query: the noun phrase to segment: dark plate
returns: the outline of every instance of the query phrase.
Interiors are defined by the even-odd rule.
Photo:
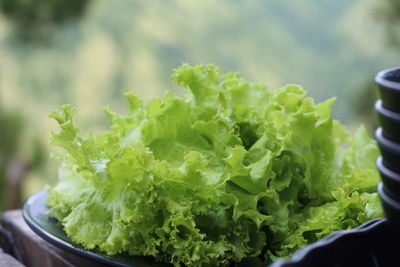
[[[57,220],[48,216],[47,212],[49,208],[46,204],[47,194],[45,191],[40,191],[28,199],[25,203],[22,210],[24,219],[34,232],[50,243],[62,249],[73,253],[97,262],[111,266],[128,267],[151,267],[149,266],[165,267],[171,265],[155,262],[153,258],[125,255],[115,255],[111,256],[98,251],[89,251],[84,249],[83,247],[73,243],[63,230],[61,226]]]

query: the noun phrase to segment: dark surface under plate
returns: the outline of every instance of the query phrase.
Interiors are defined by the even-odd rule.
[[[70,238],[66,234],[57,220],[48,216],[47,212],[49,208],[46,204],[47,194],[45,191],[41,191],[30,197],[25,203],[23,207],[23,216],[28,225],[41,237],[52,244],[60,248],[81,256],[104,264],[109,266],[132,267],[147,267],[151,266],[160,267],[165,267],[170,265],[155,262],[153,258],[147,257],[134,256],[126,255],[115,255],[111,256],[98,251],[90,251],[86,250],[81,246],[74,244]]]

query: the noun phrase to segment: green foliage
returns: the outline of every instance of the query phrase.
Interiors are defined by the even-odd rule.
[[[44,38],[42,34],[46,32],[55,25],[60,24],[72,19],[80,17],[85,11],[90,0],[0,0],[0,10],[5,15],[15,24],[17,32],[21,37],[28,38]]]
[[[363,122],[366,126],[369,133],[373,134],[375,130],[379,125],[377,116],[376,111],[374,107],[375,103],[379,97],[378,98],[378,94],[377,85],[371,81],[371,79],[362,82],[359,86],[359,93],[352,98],[350,102],[353,107],[355,113],[359,114],[358,121]],[[373,77],[372,73],[370,77]]]
[[[11,208],[9,207],[4,207],[5,198],[11,194],[15,194],[18,192],[6,191],[8,189],[7,174],[7,170],[12,162],[18,161],[19,166],[13,166],[16,167],[22,168],[22,174],[25,176],[17,178],[25,178],[26,172],[34,170],[43,166],[45,161],[45,154],[43,145],[41,141],[34,136],[32,140],[28,139],[31,143],[30,145],[20,146],[28,140],[22,140],[26,137],[25,133],[26,129],[24,126],[24,122],[23,118],[19,112],[6,112],[0,112],[0,211],[6,208]],[[20,195],[15,197],[19,201],[23,201]],[[13,205],[17,205],[21,203],[10,203]],[[21,187],[23,181],[20,181],[19,186]],[[19,191],[22,188],[18,188]]]
[[[388,66],[397,64],[399,57],[387,53],[378,37],[371,39],[371,23],[377,24],[371,17],[360,18],[360,29],[353,13],[367,9],[371,6],[361,1],[311,1],[307,0],[291,1],[209,1],[148,1],[126,0],[95,0],[83,19],[59,28],[54,33],[52,42],[42,47],[21,45],[11,41],[7,30],[4,34],[3,59],[5,66],[2,70],[5,89],[13,92],[7,100],[12,105],[28,106],[41,101],[42,105],[37,105],[26,114],[38,123],[30,126],[39,132],[50,126],[42,118],[56,105],[68,102],[78,107],[83,121],[92,127],[98,128],[101,121],[95,120],[93,111],[111,103],[117,107],[121,106],[119,95],[126,91],[132,91],[146,99],[161,94],[168,82],[169,74],[166,70],[185,62],[196,64],[203,62],[214,62],[226,70],[237,70],[249,79],[262,81],[271,87],[278,87],[287,82],[303,84],[318,101],[334,96],[340,99],[334,109],[335,117],[347,124],[352,124],[359,115],[347,101],[358,96],[357,86],[371,74]],[[81,100],[82,91],[92,99],[91,104]]]
[[[67,234],[76,242],[88,249],[97,249],[112,254],[124,252],[134,255],[148,255],[178,266],[225,266],[233,262],[251,262],[255,267],[292,254],[295,250],[319,239],[336,230],[353,228],[368,220],[383,216],[375,186],[379,179],[374,163],[379,152],[374,141],[369,137],[364,127],[360,127],[355,136],[350,137],[344,127],[332,119],[331,112],[335,99],[316,104],[299,85],[288,85],[274,91],[267,90],[263,85],[250,83],[235,73],[221,74],[221,70],[213,65],[183,66],[174,70],[173,78],[175,83],[188,89],[186,97],[181,99],[168,91],[162,98],[154,98],[145,105],[138,97],[127,94],[130,106],[128,114],[119,115],[106,108],[105,112],[111,120],[111,130],[97,135],[82,135],[72,120],[77,110],[68,105],[50,114],[59,124],[60,130],[52,133],[51,144],[63,148],[57,156],[61,160],[59,182],[49,189],[50,214],[60,220]]]
[[[22,127],[22,121],[21,116],[17,113],[6,113],[0,111],[0,211],[3,207],[6,185],[6,171],[9,160],[17,155],[18,146],[18,142],[20,138]]]
[[[386,25],[386,36],[390,43],[390,44],[399,49],[400,45],[400,32],[399,28],[400,24],[400,0],[386,0],[381,2],[377,11],[378,16]]]
[[[387,43],[393,48],[398,55],[400,48],[400,0],[385,0],[383,1],[378,1],[375,5],[374,13],[375,17],[380,23],[384,25],[384,38]],[[391,65],[394,66],[395,64],[399,65],[396,63]],[[389,64],[386,68],[390,66]]]
[[[20,137],[22,128],[22,119],[19,113],[10,113],[0,112],[0,145],[1,149],[0,160],[3,164],[8,157],[15,155],[18,147],[18,141]]]

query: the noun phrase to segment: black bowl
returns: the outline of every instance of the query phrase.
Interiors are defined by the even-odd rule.
[[[383,163],[383,158],[379,157],[376,162],[377,169],[379,170],[382,180],[383,183],[388,194],[393,197],[396,198],[400,199],[400,174],[392,171],[386,167]]]
[[[378,142],[379,147],[383,158],[383,164],[387,167],[393,171],[400,173],[400,143],[397,143],[391,140],[383,134],[383,131],[381,127],[380,127],[376,130],[375,135],[376,139]]]
[[[375,82],[379,85],[379,90],[380,96],[383,102],[383,105],[387,108],[400,113],[400,67],[384,70],[378,73],[375,78]]]
[[[400,221],[400,200],[397,199],[390,195],[382,182],[378,184],[378,193],[381,200],[382,204],[386,217],[389,222],[395,222],[397,225]]]
[[[383,130],[384,134],[390,138],[398,142],[400,142],[400,113],[397,113],[390,110],[384,107],[381,100],[378,100],[375,105],[375,108],[378,114],[379,121]],[[400,106],[400,101],[399,104]]]

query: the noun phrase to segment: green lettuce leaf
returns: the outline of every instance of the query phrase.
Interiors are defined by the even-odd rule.
[[[73,122],[76,110],[67,104],[49,115],[60,124],[60,130],[51,134],[51,144],[62,148],[59,153],[59,181],[48,189],[49,195],[50,215],[56,217],[72,240],[88,249],[97,249],[110,254],[124,253],[151,256],[157,260],[171,263],[176,266],[226,266],[232,263],[261,265],[282,257],[288,257],[297,249],[313,242],[336,230],[353,228],[368,220],[383,216],[376,189],[379,178],[374,165],[378,152],[375,142],[369,138],[364,127],[360,127],[354,136],[350,136],[339,122],[332,120],[331,112],[335,98],[316,105],[300,86],[290,85],[271,91],[262,85],[250,83],[235,73],[221,74],[220,69],[213,65],[188,66],[184,65],[173,72],[174,83],[187,89],[186,97],[181,99],[168,91],[162,98],[156,98],[145,104],[133,94],[126,94],[130,107],[127,115],[118,115],[108,107],[103,110],[111,120],[111,130],[97,135],[83,135]]]

